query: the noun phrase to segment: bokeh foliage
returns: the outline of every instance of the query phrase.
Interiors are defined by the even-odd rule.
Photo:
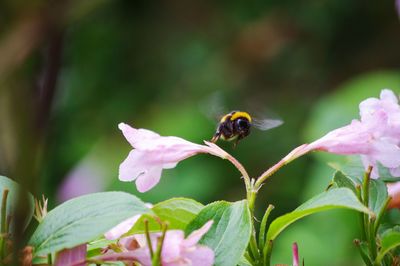
[[[19,1],[7,0],[0,2],[0,174],[10,176],[29,188],[36,195],[47,194],[52,205],[68,196],[103,190],[121,190],[130,192],[151,203],[179,196],[191,197],[205,204],[218,199],[236,201],[244,198],[244,187],[236,171],[227,162],[205,155],[197,156],[179,164],[176,169],[164,171],[162,180],[156,188],[143,195],[138,193],[133,184],[117,181],[118,165],[131,149],[116,127],[119,122],[124,121],[134,126],[152,129],[163,135],[175,135],[197,142],[211,138],[216,123],[201,109],[201,103],[216,91],[231,99],[231,106],[240,106],[243,102],[270,110],[284,119],[285,125],[268,132],[254,132],[234,150],[231,145],[221,144],[247,167],[254,177],[277,161],[295,146],[323,135],[329,130],[345,124],[357,115],[357,105],[362,98],[377,96],[381,88],[390,87],[399,93],[400,25],[392,1],[377,1],[373,2],[336,0],[278,1],[154,1],[103,0],[91,1]],[[353,265],[361,262],[351,242],[355,235],[356,222],[352,213],[336,211],[305,219],[283,234],[274,247],[273,261],[289,263],[291,242],[297,241],[302,255],[311,266],[327,260],[333,265]],[[302,202],[325,188],[333,172],[325,163],[336,158],[324,154],[317,154],[302,158],[283,169],[265,185],[259,199],[257,216],[270,203],[276,206],[272,217],[291,211]],[[68,193],[59,192],[69,184]]]

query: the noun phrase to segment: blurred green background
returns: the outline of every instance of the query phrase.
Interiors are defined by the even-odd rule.
[[[285,122],[283,126],[267,132],[255,131],[234,149],[228,144],[220,144],[243,163],[252,176],[256,176],[280,159],[296,146],[319,137],[334,128],[344,125],[358,116],[358,102],[370,96],[378,97],[381,88],[391,88],[398,93],[400,89],[400,23],[392,1],[333,0],[279,1],[149,1],[107,0],[31,1],[1,0],[0,5],[0,174],[14,178],[37,195],[44,193],[52,206],[79,194],[108,190],[122,190],[131,192],[146,201],[153,203],[177,196],[191,197],[205,204],[220,199],[235,201],[245,197],[244,185],[236,170],[227,162],[211,156],[199,155],[182,162],[174,169],[164,171],[159,186],[141,195],[133,184],[118,181],[118,167],[131,149],[117,128],[118,122],[125,122],[139,128],[147,128],[164,135],[175,135],[198,143],[210,139],[217,125],[201,108],[203,102],[216,92],[231,100],[231,106],[240,106],[245,102],[279,115]],[[305,265],[361,265],[361,259],[351,241],[358,236],[356,215],[349,211],[332,211],[307,218],[293,225],[279,237],[274,247],[273,263],[291,263],[291,243],[298,242],[301,257],[305,257]],[[274,217],[292,210],[302,202],[325,189],[333,171],[325,164],[338,157],[316,153],[299,159],[281,170],[263,187],[257,202],[259,218],[269,203],[275,205]]]

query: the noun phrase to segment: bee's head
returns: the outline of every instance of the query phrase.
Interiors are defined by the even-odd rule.
[[[241,133],[248,133],[250,129],[251,125],[250,121],[246,118],[240,118],[236,119],[235,123],[237,130]]]

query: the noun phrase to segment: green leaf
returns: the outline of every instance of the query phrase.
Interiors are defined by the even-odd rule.
[[[336,170],[341,172],[344,175],[350,179],[351,179],[354,184],[361,184],[364,175],[366,170],[361,160],[360,156],[347,156],[342,158],[344,159],[341,161],[332,162],[328,163],[329,166]]]
[[[394,229],[389,229],[382,235],[381,242],[381,248],[377,257],[376,262],[380,262],[389,251],[399,246],[400,246],[400,233],[398,230]]]
[[[370,208],[376,215],[377,216],[385,206],[388,196],[387,188],[385,183],[382,181],[378,179],[377,180],[371,179],[370,181],[369,202],[369,206]]]
[[[201,239],[200,243],[205,245],[213,249],[215,254],[215,265],[237,265],[241,259],[249,243],[251,232],[251,219],[250,212],[248,208],[247,201],[243,200],[238,202],[232,203],[222,201],[211,203],[203,208],[195,219],[190,223],[185,231],[188,234],[204,225],[207,221],[212,220],[214,221],[213,226],[205,236]]]
[[[355,184],[352,180],[352,179],[347,176],[342,172],[340,171],[336,171],[333,178],[333,182],[340,188],[342,187],[351,189],[355,194],[356,192]]]
[[[12,180],[6,177],[2,176],[0,176],[0,203],[3,193],[4,189],[8,189],[9,191],[7,199],[7,203],[6,212],[7,216],[15,217],[14,213],[16,210],[16,205],[18,201],[18,194],[21,190],[21,186],[19,184]],[[24,227],[26,228],[28,225],[33,215],[34,209],[34,199],[32,195],[28,192],[25,191],[26,195],[28,199],[28,213],[26,217],[26,221],[24,221]],[[0,222],[0,227],[1,225],[1,220]],[[13,224],[12,222],[11,225]]]
[[[42,222],[41,222],[29,241],[29,245],[33,246],[35,255],[43,255],[61,250],[65,248],[71,248],[77,245],[91,241],[95,239],[119,223],[135,215],[152,212],[137,197],[123,192],[103,192],[86,195],[72,199],[60,205],[48,213]]]
[[[400,177],[396,177],[391,174],[388,168],[384,167],[381,163],[377,162],[378,172],[379,176],[379,180],[381,180],[384,182],[391,183],[395,182],[399,182],[400,181]]]
[[[334,188],[318,195],[309,200],[290,213],[284,215],[279,217],[272,222],[267,233],[267,241],[273,240],[288,226],[299,219],[312,214],[327,210],[341,208],[347,208],[366,213],[371,214],[371,211],[362,204],[351,190],[347,188]]]
[[[237,265],[240,266],[252,266],[252,263],[247,259],[243,256],[242,258],[241,256],[241,258]]]
[[[204,206],[200,203],[194,200],[186,198],[174,198],[161,202],[153,206],[152,210],[157,217],[163,221],[169,221],[168,229],[175,229],[184,230],[189,223],[194,219]],[[144,215],[138,220],[130,231],[125,235],[130,235],[138,233],[142,233],[145,231],[144,222],[143,222],[146,218],[149,222],[149,231],[160,231],[160,225],[156,222],[152,216],[148,215]]]
[[[372,266],[373,264],[371,258],[369,254],[369,249],[368,245],[365,241],[355,240],[354,241],[354,242],[359,251],[360,254],[364,262],[367,266]]]

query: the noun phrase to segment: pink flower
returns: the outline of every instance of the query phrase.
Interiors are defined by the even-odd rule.
[[[188,141],[178,137],[171,136],[163,137],[152,131],[144,129],[135,129],[124,123],[120,123],[119,128],[127,140],[134,149],[130,152],[128,156],[121,164],[119,170],[119,179],[122,181],[132,181],[136,180],[136,185],[139,192],[145,192],[151,189],[159,182],[161,175],[163,169],[170,169],[175,167],[180,161],[199,153],[208,153],[223,158],[227,158],[227,153],[220,149],[213,146],[200,145]]]
[[[139,214],[127,219],[111,229],[104,234],[105,238],[109,240],[114,240],[119,238],[124,234],[128,232],[140,218],[142,216]],[[145,203],[145,204],[148,208],[152,208],[154,206],[153,205],[149,203]]]
[[[399,17],[400,15],[400,0],[396,0],[396,4],[394,5],[396,5],[396,9]]]
[[[198,230],[194,231],[185,239],[184,236],[184,232],[180,230],[170,230],[166,232],[161,253],[161,264],[164,266],[183,266],[187,265],[198,266],[204,266],[213,265],[214,261],[214,251],[208,247],[197,244],[204,234],[211,228],[213,221],[211,220]],[[151,261],[150,252],[146,240],[145,235],[141,234],[142,235],[135,235],[121,239],[120,243],[126,251],[119,253],[106,254],[95,258],[103,261],[136,261],[145,266],[151,266]],[[161,233],[151,233],[150,238],[154,252],[156,249],[158,239],[161,237]]]
[[[381,91],[380,99],[374,98],[368,98],[359,104],[361,120],[353,120],[351,124],[334,130],[330,132],[321,138],[306,146],[307,151],[316,150],[321,150],[338,154],[361,154],[364,165],[367,167],[371,165],[374,169],[372,176],[377,178],[377,161],[389,169],[394,176],[400,173],[400,109],[397,96],[391,90],[385,89]]]
[[[293,243],[292,247],[293,257],[293,261],[292,265],[295,266],[299,266],[299,261],[298,246],[296,242],[294,243]]]
[[[65,249],[57,253],[57,255],[55,261],[55,266],[62,266],[66,265],[73,266],[82,266],[86,265],[86,261],[87,245],[83,244],[70,249]]]
[[[388,193],[391,197],[391,199],[388,208],[400,208],[400,182],[395,182],[397,183],[391,183],[387,184],[388,192]]]

